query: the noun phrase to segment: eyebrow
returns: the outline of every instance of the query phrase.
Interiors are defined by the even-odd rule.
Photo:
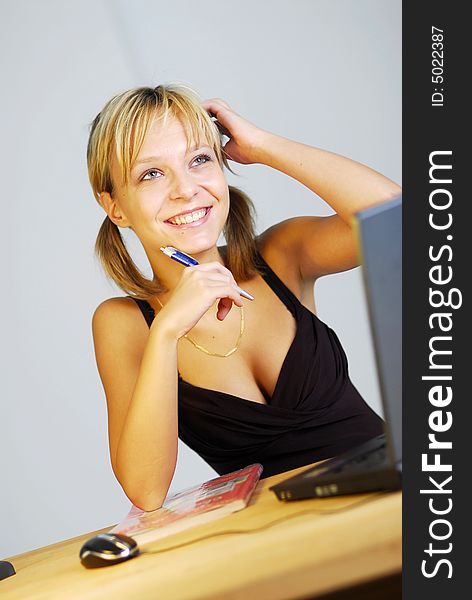
[[[156,155],[152,155],[154,156],[145,157],[134,163],[133,168],[132,166],[133,171],[139,165],[153,162],[162,160],[162,157]],[[189,147],[188,153],[191,153],[201,148],[209,148],[211,147],[205,144],[200,145],[198,144],[194,144],[190,149]]]

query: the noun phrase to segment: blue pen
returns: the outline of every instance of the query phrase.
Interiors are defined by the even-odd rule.
[[[164,247],[160,247],[160,249],[165,255],[187,267],[190,266],[194,266],[199,264],[197,260],[190,256],[175,248],[171,246]],[[254,297],[247,292],[242,289],[238,286],[234,286],[240,295],[250,300],[254,300]]]

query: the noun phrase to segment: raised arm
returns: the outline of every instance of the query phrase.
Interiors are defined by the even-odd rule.
[[[320,276],[353,268],[359,263],[353,227],[353,217],[355,213],[370,206],[384,202],[398,195],[402,190],[396,183],[372,169],[355,161],[331,152],[290,140],[258,128],[233,111],[226,102],[220,99],[204,101],[203,106],[217,117],[218,121],[231,136],[223,149],[229,158],[243,164],[261,163],[278,170],[292,177],[304,185],[329,204],[336,214],[328,217],[309,216],[290,219],[276,225],[264,233],[265,241],[290,257],[304,281],[314,280]]]
[[[314,280],[321,276],[353,268],[359,264],[358,249],[356,243],[353,217],[357,212],[370,206],[384,202],[400,194],[401,188],[389,179],[372,169],[355,161],[328,151],[313,147],[264,132],[260,139],[260,162],[287,174],[306,186],[329,204],[336,214],[328,217],[297,217],[283,222],[266,233],[266,237],[271,237],[273,242],[280,245],[297,263],[303,281]]]

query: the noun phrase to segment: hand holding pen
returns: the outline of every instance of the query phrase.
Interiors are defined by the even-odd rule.
[[[174,260],[188,267],[198,265],[198,261],[192,257],[175,248],[171,246],[167,246],[165,247],[161,247],[160,249],[165,255]],[[233,287],[237,290],[240,295],[250,300],[254,300],[253,296],[235,284]]]
[[[166,335],[178,339],[188,333],[214,304],[218,301],[217,319],[223,321],[231,309],[234,302],[240,309],[243,305],[243,298],[230,271],[223,265],[217,261],[199,264],[195,259],[175,249],[167,247],[167,256],[186,266],[196,268],[183,269],[181,278],[154,319],[153,326]],[[241,290],[244,294],[252,298],[245,290]]]

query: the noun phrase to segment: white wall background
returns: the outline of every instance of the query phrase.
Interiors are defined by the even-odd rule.
[[[134,86],[179,81],[192,85],[203,98],[224,97],[237,111],[261,127],[296,140],[343,154],[366,164],[401,183],[401,0],[269,0],[208,3],[148,0],[20,0],[0,3],[0,54],[2,58],[1,129],[1,190],[3,290],[1,296],[2,403],[0,412],[1,508],[0,559],[116,523],[127,513],[129,502],[112,474],[108,454],[105,398],[95,365],[91,333],[91,316],[99,301],[121,293],[107,282],[92,254],[95,238],[103,216],[89,189],[85,157],[89,123],[112,95]],[[374,409],[381,411],[359,269],[326,278],[317,284],[318,315],[336,330],[349,356],[352,379]],[[250,194],[259,212],[258,231],[288,216],[331,213],[328,207],[301,184],[265,166],[235,166],[241,177],[228,180]],[[214,477],[213,470],[182,444],[172,491]]]

